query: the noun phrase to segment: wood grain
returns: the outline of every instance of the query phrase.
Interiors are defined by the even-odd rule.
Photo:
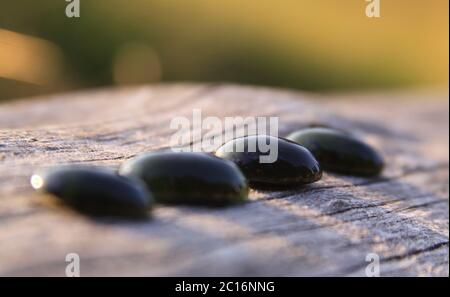
[[[306,94],[289,91],[230,85],[170,84],[117,89],[104,89],[8,103],[0,106],[0,276],[16,275],[65,276],[65,254],[75,252],[81,256],[81,276],[332,276],[365,276],[367,253],[377,253],[381,258],[381,276],[449,276],[449,270],[449,161],[449,117],[448,94],[418,93],[393,93],[343,96]],[[191,117],[193,108],[200,108],[204,116],[278,116],[281,136],[314,122],[348,130],[370,143],[382,153],[388,163],[382,177],[369,179],[326,174],[320,182],[303,188],[272,191],[251,191],[251,202],[241,206],[218,209],[157,206],[151,220],[140,222],[117,220],[98,220],[86,217],[65,208],[48,207],[29,187],[29,176],[34,170],[62,163],[96,164],[116,168],[125,160],[139,153],[168,146],[172,132],[168,123],[175,116]]]

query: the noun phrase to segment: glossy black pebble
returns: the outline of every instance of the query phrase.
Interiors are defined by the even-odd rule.
[[[231,140],[220,147],[216,152],[216,156],[232,161],[237,164],[242,171],[253,186],[282,186],[286,185],[291,186],[306,184],[314,182],[320,179],[322,174],[319,164],[311,153],[305,148],[293,142],[280,138],[264,135],[252,135]],[[260,157],[269,155],[266,153],[262,153],[257,144],[260,140],[268,144],[273,143],[277,143],[278,154],[274,163],[262,163]]]
[[[383,168],[383,159],[373,148],[361,141],[348,134],[331,129],[323,128],[311,128],[301,130],[290,134],[287,138],[298,143],[303,146],[309,149],[319,161],[324,170],[328,170],[334,172],[352,175],[367,176],[379,175]]]
[[[107,169],[90,166],[63,166],[54,168],[35,174],[31,177],[31,184],[35,189],[57,197],[67,204],[82,212],[95,215],[108,216],[143,217],[147,216],[148,211],[153,201],[153,198],[142,182],[121,176]]]
[[[245,201],[248,197],[248,187],[246,179],[237,166],[231,162],[204,153],[184,152],[161,151],[143,154],[123,164],[119,171],[122,175],[140,178],[144,181],[151,190],[157,202],[168,203],[189,204],[219,206]]]

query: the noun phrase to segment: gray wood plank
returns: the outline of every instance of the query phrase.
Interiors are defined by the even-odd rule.
[[[367,253],[377,253],[381,259],[381,275],[422,276],[448,276],[449,177],[449,118],[448,95],[429,92],[339,95],[319,95],[282,90],[231,85],[168,84],[118,89],[106,89],[25,100],[0,105],[0,275],[47,275],[64,276],[66,253],[77,252],[81,258],[81,274],[87,276],[107,275],[192,276],[285,276],[330,275],[365,276],[366,260]],[[132,222],[120,220],[97,220],[80,215],[68,209],[49,207],[30,189],[29,178],[34,170],[62,163],[97,164],[117,168],[122,161],[142,152],[167,147],[172,131],[168,125],[174,116],[192,116],[192,108],[200,108],[204,116],[279,116],[280,136],[313,123],[321,123],[348,130],[363,138],[381,151],[388,163],[382,177],[369,179],[327,174],[317,183],[303,188],[272,191],[252,190],[250,202],[242,206],[214,209],[190,207],[158,206],[151,220],[144,222]]]

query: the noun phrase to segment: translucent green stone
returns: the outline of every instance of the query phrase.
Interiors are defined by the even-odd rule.
[[[64,166],[53,168],[34,174],[31,178],[31,184],[35,189],[58,198],[61,201],[82,212],[94,215],[105,216],[146,217],[153,202],[153,197],[141,181],[124,177],[119,175],[113,171],[102,168],[90,166],[76,166]]]
[[[122,165],[119,171],[121,175],[138,178],[145,182],[154,195],[156,201],[163,203],[185,204],[218,206],[242,202],[248,198],[248,187],[246,179],[237,166],[233,163],[205,153],[160,151],[158,152],[152,152],[141,155],[128,161]]]
[[[323,169],[338,173],[360,176],[374,176],[380,174],[383,168],[384,164],[382,157],[370,146],[358,139],[344,132],[326,128],[312,128],[308,129],[303,129],[290,134],[287,138],[309,149],[320,163]]]

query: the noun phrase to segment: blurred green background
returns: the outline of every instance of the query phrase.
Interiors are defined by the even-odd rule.
[[[73,19],[65,17],[66,0],[3,0],[0,4],[0,100],[90,87],[171,81],[222,81],[293,88],[316,91],[340,91],[397,88],[448,87],[448,0],[381,0],[381,18],[369,18],[365,16],[366,0],[125,0],[81,0],[81,18]]]

